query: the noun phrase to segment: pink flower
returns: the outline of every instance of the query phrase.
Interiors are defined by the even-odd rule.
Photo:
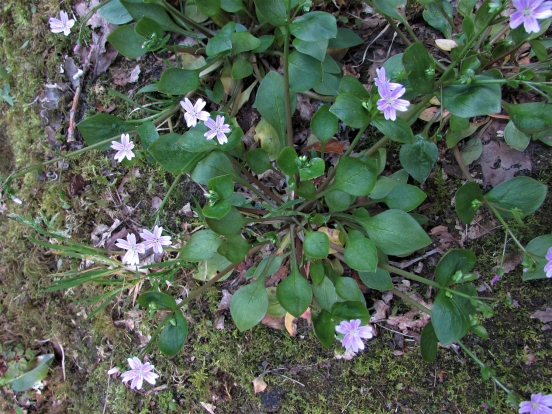
[[[123,382],[124,383],[132,380],[130,388],[138,390],[142,388],[143,379],[152,385],[154,385],[159,375],[152,372],[150,372],[154,370],[154,366],[147,362],[143,364],[137,357],[128,358],[128,363],[132,370],[123,373],[121,377]]]
[[[377,69],[376,70],[377,76],[375,80],[375,83],[379,90],[385,84],[389,85],[389,87],[391,91],[398,88],[402,88],[402,84],[390,82],[390,79],[387,78],[385,68],[379,68]]]
[[[114,158],[119,162],[123,161],[125,157],[130,160],[136,155],[131,151],[134,147],[134,143],[130,139],[129,134],[121,134],[121,143],[114,141],[111,142],[111,148],[119,151],[115,154]]]
[[[138,265],[140,260],[139,257],[139,253],[145,253],[145,246],[141,243],[136,243],[136,236],[130,232],[127,236],[127,240],[121,239],[117,239],[116,246],[121,248],[127,250],[122,260],[124,264],[134,265]]]
[[[526,33],[538,32],[540,31],[540,27],[536,19],[544,19],[552,17],[552,1],[534,0],[513,0],[513,4],[516,10],[510,17],[510,26],[513,30],[518,27],[523,23]]]
[[[226,133],[230,133],[231,129],[229,128],[229,124],[224,124],[224,116],[217,115],[215,122],[211,117],[204,123],[210,130],[204,134],[207,140],[212,140],[216,136],[218,141],[221,145],[228,142],[228,137],[227,139]]]
[[[396,119],[396,111],[406,111],[410,104],[407,100],[399,99],[406,91],[404,87],[400,87],[393,90],[391,90],[390,85],[382,82],[381,87],[378,87],[378,91],[381,97],[377,102],[377,106],[379,111],[383,112],[385,119],[395,121]]]
[[[193,106],[192,102],[186,97],[185,100],[180,102],[181,106],[185,111],[184,115],[186,123],[189,128],[196,126],[198,120],[205,121],[209,120],[210,114],[207,112],[201,110],[206,106],[206,102],[199,98]]]
[[[500,280],[500,276],[499,275],[495,275],[492,279],[490,283],[492,284],[490,285],[493,285]]]
[[[334,329],[339,333],[345,335],[341,341],[343,346],[347,351],[351,350],[356,353],[357,352],[364,349],[364,344],[362,339],[371,339],[373,336],[373,329],[371,325],[360,326],[362,320],[356,319],[357,320],[343,321]]]
[[[548,261],[549,262],[545,265],[544,270],[548,278],[552,278],[552,247],[550,248],[549,248],[547,253],[546,258]]]
[[[60,20],[54,17],[50,17],[49,22],[51,32],[56,33],[61,33],[63,32],[66,36],[70,34],[70,29],[75,25],[75,20],[68,18],[68,14],[62,10],[60,13]]]
[[[154,252],[158,254],[163,252],[163,246],[171,246],[171,236],[161,236],[163,228],[156,225],[153,230],[153,233],[146,229],[144,229],[143,233],[140,233],[140,235],[144,241],[143,244],[146,250],[153,246]]]
[[[530,414],[552,414],[552,395],[548,395],[544,396],[540,393],[531,395],[531,401],[521,402],[519,409],[519,414],[529,413]]]

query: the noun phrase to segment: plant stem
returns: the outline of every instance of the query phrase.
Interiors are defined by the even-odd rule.
[[[168,198],[180,180],[183,174],[179,173],[175,178],[173,182],[167,192],[163,200],[159,206],[157,210],[152,216],[152,217],[157,216],[160,214],[164,206],[168,200]]]
[[[288,146],[293,147],[294,142],[293,133],[292,119],[291,108],[291,101],[289,85],[289,47],[290,39],[289,22],[290,18],[288,13],[288,23],[285,27],[284,54],[283,60],[284,72],[284,95],[286,118],[286,124],[287,140]],[[288,11],[290,8],[290,0],[288,0]]]
[[[529,35],[527,35],[520,43],[508,51],[505,52],[497,57],[493,59],[484,66],[483,70],[485,70],[491,67],[496,63],[502,60],[513,53],[514,53],[526,43],[524,42],[528,39]]]
[[[178,10],[171,5],[165,0],[160,0],[160,3],[170,12],[194,29],[203,34],[209,38],[215,37],[215,33],[204,27],[194,21],[190,19]]]
[[[378,264],[378,268],[379,267],[392,273],[400,275],[412,280],[428,285],[438,288],[442,288],[440,284],[436,282],[420,276],[414,274],[395,267],[388,264],[382,263],[384,264]]]
[[[325,102],[335,102],[335,96],[327,96],[321,95],[312,91],[302,91],[301,94],[310,98]]]
[[[401,298],[403,301],[425,313],[430,315],[432,311],[415,300],[410,297],[406,294],[395,288],[392,291],[393,294]]]

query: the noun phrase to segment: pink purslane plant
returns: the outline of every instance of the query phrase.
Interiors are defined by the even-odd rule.
[[[365,347],[362,339],[371,339],[373,336],[373,328],[369,325],[361,326],[361,320],[357,319],[349,321],[343,321],[334,329],[339,333],[344,335],[344,337],[341,341],[343,346],[347,351],[351,350],[356,353],[357,352]]]
[[[128,363],[132,370],[123,373],[121,377],[124,384],[125,382],[132,381],[129,388],[139,390],[143,387],[142,386],[144,380],[153,385],[154,385],[159,375],[152,372],[150,372],[154,370],[154,366],[147,362],[143,363],[136,357],[128,358]]]
[[[228,142],[228,137],[227,139],[226,133],[230,133],[231,129],[229,128],[229,124],[224,124],[224,116],[216,115],[216,121],[211,118],[205,121],[205,125],[210,129],[204,135],[207,140],[211,140],[216,137],[218,141],[221,145]]]
[[[111,148],[118,151],[117,152],[114,157],[118,162],[122,162],[125,157],[130,160],[136,155],[132,151],[135,145],[130,139],[129,134],[121,134],[121,142],[113,141],[111,143]]]
[[[138,265],[140,261],[139,254],[145,253],[145,246],[141,243],[137,243],[135,234],[129,233],[127,236],[127,240],[121,239],[117,239],[116,246],[123,249],[127,250],[122,260],[124,264],[134,265]]]
[[[530,33],[534,32],[536,33],[540,31],[540,27],[537,20],[552,17],[552,1],[534,0],[513,0],[513,4],[516,10],[510,17],[510,26],[513,30],[523,24],[526,32]]]
[[[400,88],[403,86],[399,83],[394,83],[389,81],[391,80],[386,77],[386,72],[385,68],[380,68],[376,69],[377,76],[375,80],[375,83],[378,88],[379,89],[383,87],[384,85],[388,85],[390,90],[392,91],[398,88]]]
[[[546,253],[546,258],[548,261],[549,262],[545,265],[544,270],[548,278],[552,278],[552,246],[550,249],[549,247],[547,254]]]
[[[552,414],[552,395],[546,395],[544,396],[540,393],[531,395],[531,401],[527,401],[521,402],[519,409],[519,414],[529,413],[530,414]]]
[[[143,244],[146,250],[153,247],[153,251],[157,254],[163,253],[163,246],[171,246],[171,236],[162,236],[163,228],[156,225],[153,230],[153,232],[148,231],[150,230],[145,229],[140,235],[144,241]]]
[[[75,25],[75,19],[69,19],[68,15],[63,9],[60,13],[60,20],[54,17],[50,17],[49,22],[51,32],[56,33],[64,33],[65,36],[68,36],[70,33],[70,29]]]
[[[380,87],[378,87],[378,91],[381,97],[377,102],[377,107],[379,111],[383,112],[385,119],[395,121],[396,119],[396,111],[406,111],[410,104],[407,100],[399,99],[406,91],[404,87],[398,87],[392,90],[389,83],[382,82]]]
[[[194,105],[188,98],[186,98],[182,101],[180,103],[185,112],[184,117],[188,128],[195,127],[197,124],[198,120],[203,121],[207,121],[211,115],[208,112],[201,110],[205,107],[206,103],[203,99],[199,98]]]

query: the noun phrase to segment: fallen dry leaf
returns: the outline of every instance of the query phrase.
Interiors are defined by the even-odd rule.
[[[123,86],[129,83],[133,83],[138,81],[138,79],[140,72],[140,66],[136,65],[129,73],[127,70],[117,69],[113,69],[111,72],[113,78],[113,82],[118,85]]]
[[[217,408],[213,405],[208,403],[200,402],[200,403],[205,410],[210,414],[214,414],[214,410]]]
[[[280,330],[283,329],[284,325],[284,316],[279,317],[275,317],[267,314],[264,317],[261,321],[261,324],[263,324],[271,328]]]
[[[537,318],[543,323],[547,323],[552,322],[552,308],[546,308],[546,310],[540,310],[531,315],[531,318]]]
[[[390,308],[391,307],[382,300],[378,300],[373,303],[375,304],[374,305],[375,313],[371,315],[370,322],[370,323],[374,323],[382,321],[386,319],[387,317],[387,312]]]
[[[267,388],[267,384],[266,383],[263,379],[263,375],[260,375],[260,376],[256,378],[252,381],[254,389],[254,394],[257,394],[262,392]]]
[[[332,138],[326,142],[325,149],[325,153],[331,153],[336,154],[343,155],[344,151],[343,150],[343,146],[341,142],[335,138]],[[317,151],[321,151],[322,146],[320,140],[311,145],[307,146],[304,150],[309,152],[313,147]]]
[[[290,313],[286,312],[285,319],[285,325],[286,329],[290,335],[291,337],[295,337],[297,332],[297,326],[294,322],[296,318],[292,315]]]

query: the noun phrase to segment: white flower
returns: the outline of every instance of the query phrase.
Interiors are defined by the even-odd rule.
[[[140,260],[139,257],[139,253],[145,253],[145,246],[141,243],[136,243],[136,236],[130,232],[127,236],[127,240],[121,239],[117,239],[116,246],[121,248],[127,250],[122,260],[124,264],[134,265],[138,265]]]
[[[224,124],[224,116],[216,115],[216,121],[211,118],[205,121],[205,125],[210,129],[204,135],[207,140],[212,140],[215,136],[221,145],[228,142],[228,137],[227,139],[226,133],[230,133],[231,129],[229,128],[229,124]]]
[[[146,229],[144,229],[143,233],[140,233],[140,235],[144,241],[143,244],[146,250],[153,246],[154,252],[158,254],[163,252],[163,246],[171,246],[171,236],[162,236],[163,228],[156,225],[153,230],[153,233]]]
[[[121,377],[124,384],[126,382],[132,380],[130,388],[138,390],[142,388],[143,380],[145,380],[152,385],[154,385],[159,375],[152,372],[150,372],[154,370],[154,366],[147,362],[143,364],[137,357],[128,358],[128,363],[132,370],[123,373]]]
[[[209,119],[210,114],[208,112],[201,110],[206,106],[206,102],[199,98],[193,106],[192,102],[186,97],[185,100],[180,102],[181,106],[185,111],[184,115],[186,123],[189,128],[197,125],[197,120],[206,121]]]
[[[111,142],[111,148],[118,151],[114,157],[119,163],[126,157],[129,161],[136,155],[132,151],[135,145],[130,139],[129,134],[121,134],[121,143],[114,141]]]
[[[54,17],[50,17],[49,22],[50,26],[50,30],[54,33],[61,33],[63,32],[66,36],[70,34],[70,29],[75,25],[75,20],[68,18],[68,14],[62,10],[60,13],[60,20]]]

